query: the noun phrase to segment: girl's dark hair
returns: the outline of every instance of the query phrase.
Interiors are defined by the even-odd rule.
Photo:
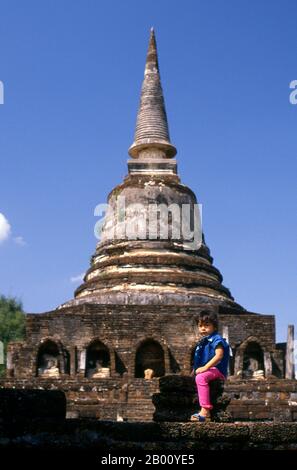
[[[199,325],[200,322],[206,323],[210,323],[215,327],[213,328],[218,329],[218,322],[219,324],[218,315],[214,312],[213,312],[205,310],[199,313],[199,316],[197,320]]]

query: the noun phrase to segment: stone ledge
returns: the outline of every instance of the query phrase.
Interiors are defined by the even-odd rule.
[[[210,423],[206,424],[190,423],[152,423],[119,423],[106,421],[86,420],[67,420],[63,422],[51,423],[41,422],[30,423],[25,430],[14,425],[13,434],[6,428],[0,428],[0,451],[9,448],[47,450],[68,449],[87,450],[95,449],[99,451],[138,450],[154,451],[171,450],[179,451],[184,450],[190,450],[239,449],[243,450],[262,449],[281,450],[297,449],[297,423]]]

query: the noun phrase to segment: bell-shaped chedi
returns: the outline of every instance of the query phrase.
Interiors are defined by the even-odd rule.
[[[164,98],[160,78],[155,36],[153,29],[151,32],[139,107],[134,141],[129,150],[132,159],[128,161],[128,174],[122,183],[113,189],[108,197],[108,208],[96,250],[82,285],[76,290],[74,299],[68,302],[64,306],[86,303],[109,304],[148,304],[193,305],[209,304],[222,305],[242,309],[235,302],[228,289],[222,285],[222,275],[213,265],[213,260],[202,233],[200,215],[195,194],[186,186],[180,182],[174,157],[177,151],[170,141]]]

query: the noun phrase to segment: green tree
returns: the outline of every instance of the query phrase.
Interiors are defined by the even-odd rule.
[[[23,307],[21,302],[15,298],[10,297],[0,296],[0,339],[4,344],[4,360],[6,357],[7,344],[11,341],[23,340],[25,333],[25,316],[23,311]],[[5,369],[5,365],[0,365],[0,376],[4,374]]]

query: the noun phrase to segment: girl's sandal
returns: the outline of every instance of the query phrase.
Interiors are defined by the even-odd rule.
[[[198,413],[196,413],[191,416],[191,421],[202,422],[209,422],[211,421],[211,417],[207,417],[203,416]]]

